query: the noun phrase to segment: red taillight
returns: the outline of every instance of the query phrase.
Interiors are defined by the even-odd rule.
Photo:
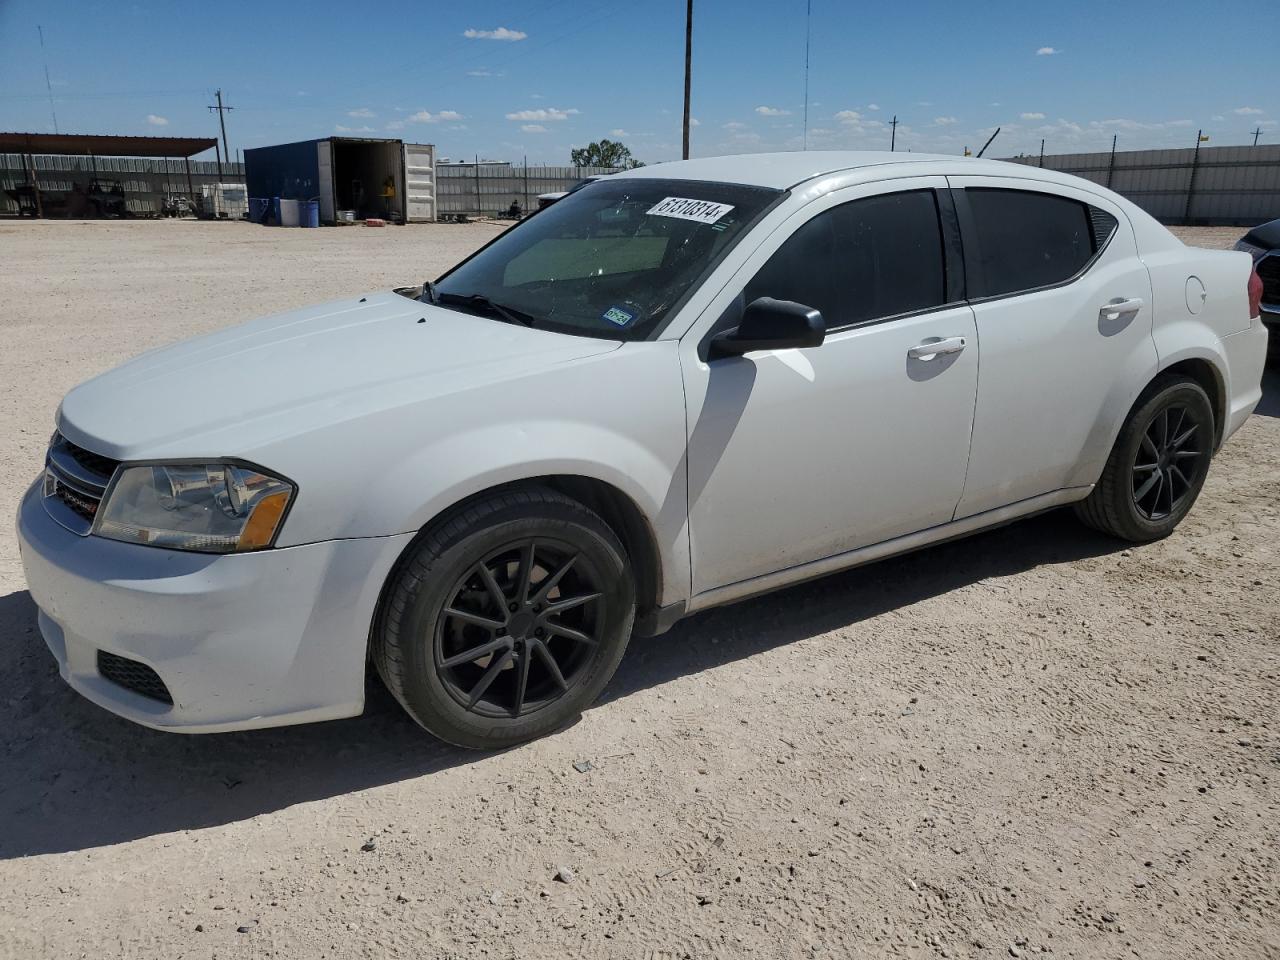
[[[1263,282],[1254,268],[1250,274],[1248,284],[1249,318],[1260,317],[1263,292]]]

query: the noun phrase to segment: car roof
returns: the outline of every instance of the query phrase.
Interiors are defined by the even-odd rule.
[[[918,164],[946,162],[952,173],[978,175],[1009,175],[1012,167],[1021,177],[1051,181],[1058,178],[1051,176],[1036,177],[1043,172],[1034,167],[997,161],[933,154],[880,151],[796,151],[711,157],[663,163],[628,170],[612,175],[616,177],[653,177],[750,185],[779,189],[787,189],[821,176],[866,168],[868,173],[888,177],[901,174],[903,168]]]

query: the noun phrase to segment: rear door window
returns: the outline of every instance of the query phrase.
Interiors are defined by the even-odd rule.
[[[1062,196],[1028,191],[971,187],[964,190],[973,217],[983,296],[999,296],[1060,284],[1073,278],[1086,267],[1101,245],[1094,237],[1105,225],[1100,222],[1096,231],[1091,206]],[[1106,237],[1098,237],[1103,243],[1114,228],[1114,218],[1098,210],[1111,223],[1106,226]]]

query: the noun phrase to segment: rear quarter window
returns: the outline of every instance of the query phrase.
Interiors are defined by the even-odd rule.
[[[973,219],[983,296],[1000,296],[1064,283],[1083,271],[1116,229],[1116,221],[1111,215],[1076,200],[1051,194],[1009,189],[967,188],[965,193]]]

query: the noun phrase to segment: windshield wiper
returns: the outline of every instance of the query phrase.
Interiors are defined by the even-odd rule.
[[[507,322],[533,327],[535,323],[535,317],[529,314],[493,301],[481,294],[462,294],[435,292],[435,302],[468,307],[494,315]]]

